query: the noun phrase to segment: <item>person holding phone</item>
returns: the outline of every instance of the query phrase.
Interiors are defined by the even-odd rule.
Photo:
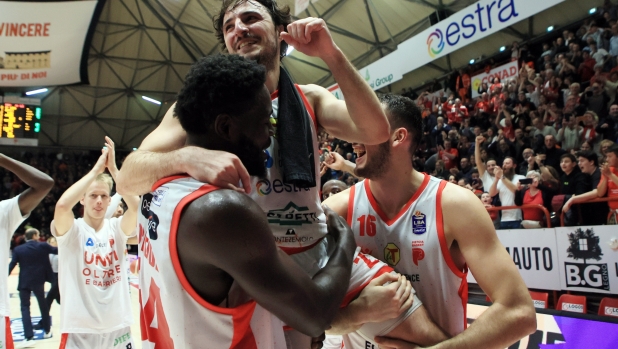
[[[526,205],[542,205],[551,212],[551,203],[553,196],[558,193],[557,187],[547,186],[542,184],[542,179],[541,174],[537,171],[529,171],[526,176],[526,178],[519,181],[518,188],[515,193],[515,205],[519,206]],[[542,209],[524,208],[522,211],[523,219],[521,223],[522,227],[527,229],[543,227],[545,221]]]

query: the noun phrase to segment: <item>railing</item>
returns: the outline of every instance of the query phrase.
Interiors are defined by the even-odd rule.
[[[607,197],[603,197],[605,198],[601,198],[593,199],[588,201],[577,203],[573,205],[572,206],[584,204],[595,203],[601,202],[618,201],[618,197],[613,197],[611,198]],[[563,228],[564,226],[564,217],[565,213],[566,212],[562,211],[560,217],[560,224]],[[574,207],[570,208],[573,209],[573,208]]]
[[[551,226],[550,212],[543,206],[541,205],[528,204],[524,204],[526,205],[518,206],[501,206],[497,207],[487,208],[486,207],[487,211],[497,211],[513,209],[529,209],[529,208],[542,210],[544,212],[546,221],[546,227],[550,228]]]

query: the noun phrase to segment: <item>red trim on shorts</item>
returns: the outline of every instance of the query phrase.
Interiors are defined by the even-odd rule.
[[[292,255],[307,251],[307,250],[311,249],[321,242],[323,238],[323,237],[319,239],[314,243],[310,245],[302,247],[279,247],[282,251],[289,255]]]
[[[176,175],[165,177],[161,179],[154,183],[151,189],[151,192],[153,192],[159,187],[174,180],[182,178],[186,178],[191,177],[187,174],[183,174],[185,175]]]
[[[372,193],[370,187],[369,183],[370,179],[366,179],[364,183],[366,193],[371,206],[381,219],[387,226],[391,226],[393,224],[405,213],[406,213],[414,201],[416,201],[422,193],[426,187],[430,180],[430,176],[424,174],[424,178],[421,185],[410,199],[405,205],[397,214],[396,216],[389,220],[388,217],[382,210],[379,206]]]
[[[68,338],[68,333],[62,333],[61,335],[61,339],[59,349],[65,349],[67,344]]]
[[[6,349],[14,349],[14,344],[12,335],[10,318],[7,316],[3,318],[5,318],[5,339]]]
[[[350,189],[348,201],[348,205],[347,214],[346,220],[349,226],[352,227],[352,223],[355,195],[355,193],[356,185],[353,185]]]
[[[383,274],[388,273],[393,271],[393,268],[385,265],[378,270],[373,276],[372,278],[353,290],[347,293],[344,298],[339,308],[344,308],[373,280]]]

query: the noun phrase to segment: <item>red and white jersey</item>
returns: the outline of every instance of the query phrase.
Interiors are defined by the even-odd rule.
[[[9,318],[10,312],[8,286],[8,266],[10,243],[14,232],[19,226],[28,216],[22,216],[21,213],[18,202],[19,196],[6,200],[0,201],[0,270],[3,270],[0,274],[0,319],[1,321],[3,316]]]
[[[267,151],[268,156],[266,177],[262,179],[256,177],[252,178],[252,190],[249,196],[260,205],[267,216],[269,224],[274,236],[277,246],[289,254],[294,254],[308,250],[317,245],[327,233],[326,220],[321,204],[320,196],[319,153],[317,138],[317,122],[312,108],[301,90],[297,85],[298,91],[311,118],[311,131],[313,142],[313,156],[317,186],[313,188],[300,188],[283,182],[283,173],[277,138],[271,136],[271,144]],[[278,109],[278,91],[271,95],[273,112],[271,116],[271,123],[276,126]],[[310,270],[310,275],[314,274],[318,270]],[[316,256],[316,258],[323,258],[326,256]],[[317,264],[324,265],[323,260]]]
[[[144,196],[141,203],[141,213],[138,220],[139,224],[140,293],[142,348],[187,348],[281,349],[286,348],[282,322],[251,299],[234,282],[226,300],[220,305],[211,304],[200,297],[189,283],[180,265],[176,238],[181,213],[184,207],[194,200],[219,188],[187,177],[176,176],[161,180],[155,184],[153,192]]]
[[[125,245],[129,237],[122,231],[120,218],[105,219],[103,227],[97,232],[81,218],[75,219],[70,229],[62,236],[58,237],[53,220],[51,224],[51,232],[56,237],[58,245],[58,267],[59,289],[64,301],[60,311],[61,325],[60,329],[62,333],[107,333],[131,326],[133,321],[126,262],[124,256]]]
[[[441,198],[446,182],[425,174],[424,181],[414,195],[394,218],[388,219],[378,205],[371,192],[368,180],[361,181],[351,188],[348,207],[348,221],[355,235],[356,241],[362,252],[369,254],[389,264],[398,272],[407,276],[434,321],[450,335],[453,336],[463,331],[466,325],[467,283],[466,279],[467,269],[458,270],[451,257],[447,246],[443,226],[443,213],[441,207]]]

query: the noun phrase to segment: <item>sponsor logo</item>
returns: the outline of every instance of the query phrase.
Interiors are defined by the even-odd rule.
[[[582,304],[564,303],[562,305],[562,310],[567,311],[582,313],[583,313],[583,306]]]
[[[158,188],[152,193],[152,199],[151,203],[157,206],[161,206],[162,201],[164,197],[168,190],[168,188],[163,186]]]
[[[384,258],[387,263],[392,266],[396,266],[400,260],[400,251],[398,247],[393,243],[388,243],[384,249]]]
[[[376,80],[370,81],[372,80],[368,69],[366,69],[365,75],[365,79],[368,83],[372,89],[379,88],[380,86],[389,84],[394,78],[393,74],[391,74],[374,79]]]
[[[295,230],[293,229],[288,229],[286,233],[286,235],[296,235]]]
[[[289,202],[283,209],[269,210],[267,214],[268,222],[271,224],[298,226],[302,226],[304,224],[312,224],[319,221],[315,212],[310,212],[308,207],[304,206],[297,206],[294,202]]]
[[[412,243],[412,247],[420,247],[424,246],[424,241],[422,240],[413,240]]]
[[[569,241],[569,246],[567,249],[567,257],[575,260],[582,259],[584,263],[574,263],[564,262],[566,287],[574,287],[595,289],[599,290],[610,291],[609,274],[609,270],[606,263],[594,264],[585,262],[589,259],[600,261],[603,254],[599,244],[599,237],[595,236],[593,228],[586,229],[585,231],[578,227],[573,233],[567,234]]]
[[[485,6],[477,3],[476,8],[461,18],[461,21],[453,21],[447,24],[443,34],[441,29],[437,29],[430,33],[427,39],[428,53],[430,57],[434,58],[442,52],[446,45],[451,47],[456,46],[461,42],[472,38],[477,34],[492,29],[494,23],[505,23],[518,16],[515,7],[515,0],[508,1],[494,1]],[[440,25],[443,29],[445,25]]]
[[[119,337],[115,338],[114,343],[114,347],[120,344],[126,343],[126,342],[131,340],[131,336],[130,333],[126,333]],[[132,348],[131,343],[127,343],[129,344],[126,344],[126,349],[128,349]]]
[[[606,306],[604,310],[604,314],[610,316],[618,316],[618,308],[612,307],[608,307]]]
[[[425,233],[426,233],[426,215],[419,211],[416,211],[413,216],[412,218],[413,228],[413,233],[417,235],[421,235]]]
[[[94,245],[94,240],[93,242],[92,238],[88,238],[85,245],[89,247],[93,247]]]
[[[404,274],[405,278],[411,282],[420,282],[420,274]]]
[[[444,35],[440,29],[437,29],[430,34],[427,39],[428,53],[433,58],[437,55],[441,53],[445,46],[444,41]]]
[[[540,271],[542,267],[546,271],[553,271],[553,258],[551,249],[547,247],[506,247],[507,252],[511,255],[514,263],[521,271],[522,269],[529,270],[535,270]]]
[[[286,193],[293,193],[305,191],[309,191],[311,188],[300,188],[293,184],[288,184],[279,179],[276,179],[271,182],[267,179],[262,179],[256,183],[256,188],[259,196],[266,196],[274,192],[275,194]]]
[[[272,167],[274,163],[274,159],[273,158],[268,150],[264,150],[264,151],[267,156],[267,161],[266,159],[265,164],[266,168],[270,168]]]
[[[141,204],[141,212],[142,216],[148,219],[147,229],[151,240],[157,240],[158,236],[157,228],[159,223],[158,217],[155,213],[151,211],[150,207],[154,197],[153,193],[148,193],[143,196]]]
[[[546,302],[544,301],[537,300],[533,300],[533,304],[535,308],[546,308]]]
[[[420,248],[413,248],[412,250],[412,254],[413,262],[417,267],[418,265],[418,261],[423,260],[425,256],[424,250]]]

